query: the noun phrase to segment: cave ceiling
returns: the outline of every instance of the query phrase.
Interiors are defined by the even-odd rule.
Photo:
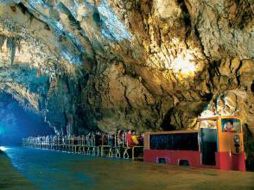
[[[254,1],[248,0],[96,0],[0,0],[0,89],[11,95],[24,106],[43,116],[48,123],[59,133],[83,133],[89,130],[99,128],[106,131],[114,130],[118,128],[131,128],[141,131],[166,129],[195,128],[197,116],[214,113],[224,115],[238,115],[253,132],[254,96],[254,68]]]

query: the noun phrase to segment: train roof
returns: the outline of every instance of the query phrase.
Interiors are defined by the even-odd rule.
[[[185,133],[183,134],[192,133],[198,133],[198,130],[175,130],[173,131],[166,131],[152,132],[146,132],[146,134],[153,134],[151,135],[155,134],[159,134],[157,135],[162,134],[181,134]]]
[[[235,116],[225,116],[215,115],[213,116],[199,117],[198,120],[199,121],[211,119],[212,120],[216,120],[222,118],[220,119],[227,118],[240,119],[239,117]]]

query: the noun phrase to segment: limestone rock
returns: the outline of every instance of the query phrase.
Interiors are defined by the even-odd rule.
[[[165,130],[195,127],[197,117],[205,113],[230,114],[239,115],[248,126],[253,130],[254,101],[253,97],[254,87],[253,62],[254,54],[254,20],[254,3],[250,0],[200,0],[141,0],[137,1],[111,0],[81,1],[26,1],[21,0],[0,3],[0,47],[1,51],[0,68],[0,90],[9,93],[26,107],[42,115],[49,124],[54,127],[57,133],[82,134],[90,130],[100,129],[107,131],[111,131],[117,128],[133,128],[139,131],[154,130]]]

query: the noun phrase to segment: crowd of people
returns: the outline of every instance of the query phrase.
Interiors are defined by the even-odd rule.
[[[126,131],[122,130],[118,130],[116,133],[112,132],[108,133],[104,133],[99,131],[94,132],[90,132],[86,135],[77,136],[73,135],[68,135],[70,136],[64,135],[50,135],[46,136],[30,137],[23,139],[23,143],[24,145],[47,144],[51,144],[66,145],[70,144],[73,145],[77,145],[96,146],[107,145],[111,147],[128,147],[139,146],[143,146],[143,134],[137,135],[135,131],[133,130],[128,130]]]

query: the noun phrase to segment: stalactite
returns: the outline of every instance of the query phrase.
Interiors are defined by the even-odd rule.
[[[0,35],[0,53],[1,53],[3,45],[4,45],[6,38],[4,35]],[[0,65],[3,65],[3,60],[1,55],[0,58]]]
[[[12,65],[14,61],[16,50],[16,39],[15,37],[11,37],[7,39],[7,47],[9,51],[9,63]]]
[[[0,50],[1,50],[3,46],[6,39],[6,36],[2,35],[0,35]]]
[[[20,53],[21,49],[21,37],[16,37],[16,42],[15,43],[17,48]]]

